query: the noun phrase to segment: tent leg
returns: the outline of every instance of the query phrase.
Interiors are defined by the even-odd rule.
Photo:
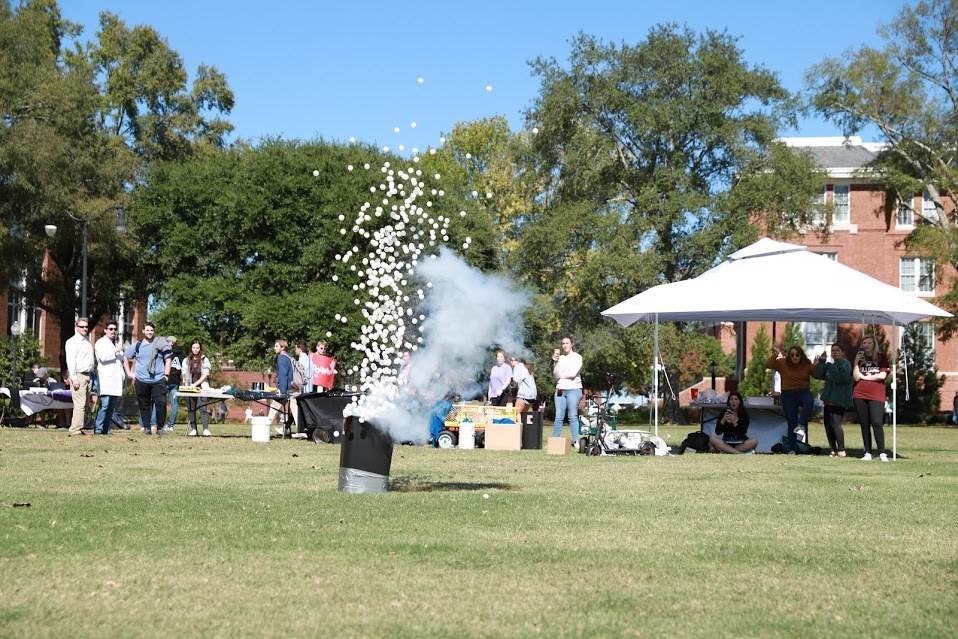
[[[893,337],[892,350],[893,356],[890,364],[892,379],[891,388],[892,386],[892,428],[893,452],[892,459],[897,460],[897,362],[899,331],[899,327],[893,319]]]
[[[658,402],[659,394],[659,385],[658,381],[659,377],[659,332],[658,315],[656,312],[654,323],[653,363],[653,396],[654,434],[658,438],[659,414],[659,406]]]

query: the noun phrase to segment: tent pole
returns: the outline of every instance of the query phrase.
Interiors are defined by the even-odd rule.
[[[893,430],[892,434],[893,444],[893,452],[892,459],[897,459],[897,356],[899,336],[899,327],[896,320],[893,319],[893,337],[892,350],[893,356],[890,365],[892,377],[891,388],[892,386],[892,424]]]
[[[659,407],[658,403],[659,393],[659,332],[658,313],[656,313],[654,323],[653,363],[653,402],[654,424],[654,434],[658,438],[659,413]]]

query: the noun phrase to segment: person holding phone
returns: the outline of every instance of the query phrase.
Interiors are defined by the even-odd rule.
[[[716,452],[735,454],[747,453],[754,450],[757,446],[757,439],[748,437],[747,432],[749,424],[749,416],[744,407],[744,402],[740,393],[736,391],[731,391],[728,398],[726,411],[718,419],[715,430],[716,434],[710,437],[710,444]]]
[[[557,381],[554,399],[556,412],[553,433],[554,438],[560,435],[563,422],[567,414],[569,420],[573,442],[577,445],[579,440],[578,419],[578,408],[582,395],[582,383],[580,373],[583,363],[582,356],[573,351],[574,344],[569,336],[564,336],[561,341],[561,355],[559,348],[553,351],[552,359],[554,363],[553,373]]]
[[[853,405],[852,396],[853,379],[851,365],[845,356],[844,347],[836,341],[830,348],[832,362],[828,362],[825,350],[818,357],[816,365],[816,377],[825,381],[820,397],[824,405],[823,416],[824,426],[830,449],[830,457],[845,457],[846,453],[842,420],[847,409]]]
[[[861,428],[864,450],[863,461],[872,461],[872,431],[879,455],[879,459],[884,462],[889,462],[885,448],[883,420],[886,397],[885,380],[890,371],[889,359],[879,351],[874,335],[865,335],[862,339],[862,347],[856,356],[852,371],[855,384],[852,394],[853,401]]]

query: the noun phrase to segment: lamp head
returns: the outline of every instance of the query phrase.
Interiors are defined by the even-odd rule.
[[[51,222],[44,226],[44,229],[47,236],[53,238],[57,230],[57,226]]]

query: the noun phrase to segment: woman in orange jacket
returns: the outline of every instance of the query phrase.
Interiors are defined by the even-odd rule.
[[[808,426],[813,403],[813,397],[810,390],[810,378],[815,377],[816,367],[808,358],[800,347],[792,345],[788,350],[787,356],[783,357],[780,350],[773,347],[773,353],[766,362],[766,368],[778,371],[781,376],[781,399],[783,410],[788,426],[787,436],[794,444],[797,440],[799,430],[803,435],[802,440],[807,442]],[[801,404],[801,412],[798,411]]]

